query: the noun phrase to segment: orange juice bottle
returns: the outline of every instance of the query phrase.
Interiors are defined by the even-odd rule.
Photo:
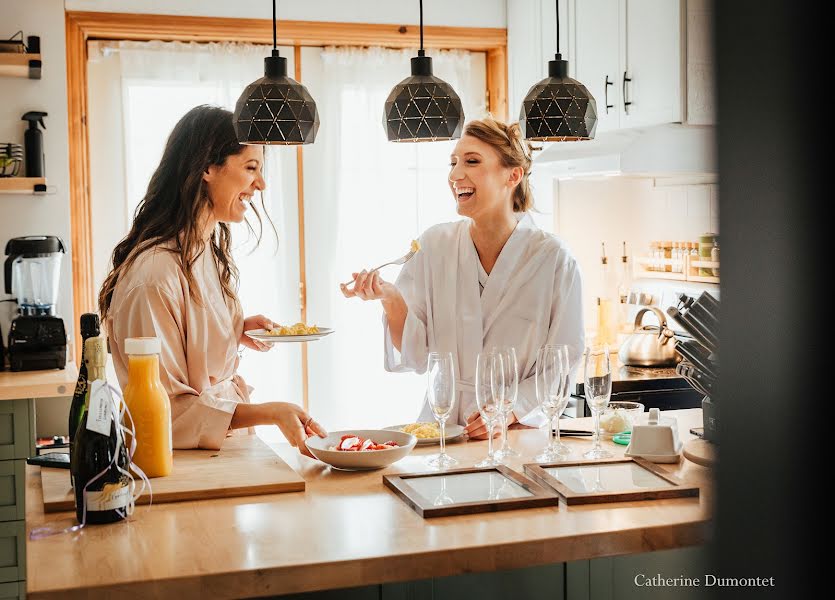
[[[128,357],[128,383],[124,390],[124,399],[132,417],[137,445],[132,461],[150,478],[170,475],[173,467],[173,458],[170,402],[167,394],[161,383],[159,375],[159,356],[161,349],[160,339],[152,337],[126,339],[124,349]],[[130,448],[131,441],[129,437],[127,443]]]

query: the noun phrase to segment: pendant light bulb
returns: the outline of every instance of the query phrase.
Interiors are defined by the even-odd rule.
[[[423,19],[422,0],[420,0],[420,48],[417,56],[411,59],[411,76],[398,83],[391,91],[384,104],[383,124],[388,140],[396,142],[417,142],[451,140],[460,138],[464,122],[464,111],[459,97],[451,86],[433,74],[431,57],[426,57],[423,45]]]
[[[287,76],[287,59],[278,55],[277,38],[276,0],[273,0],[273,49],[271,55],[264,59],[265,76],[247,86],[237,101],[233,117],[236,134],[239,142],[243,144],[264,145],[298,145],[314,143],[319,126],[319,117],[315,102],[305,86]]]
[[[580,141],[594,139],[597,122],[597,110],[595,98],[582,83],[568,76],[568,61],[563,60],[559,51],[559,0],[556,0],[557,40],[557,52],[554,60],[548,62],[548,76],[530,88],[522,104],[520,115],[520,126],[525,139],[536,141]]]

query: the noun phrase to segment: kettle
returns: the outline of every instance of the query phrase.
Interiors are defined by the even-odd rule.
[[[633,333],[621,346],[618,357],[621,363],[628,366],[651,367],[673,367],[681,359],[675,348],[673,331],[668,328],[665,315],[658,309],[654,307],[645,307],[636,314]],[[659,318],[659,326],[641,325],[644,314],[651,311]]]

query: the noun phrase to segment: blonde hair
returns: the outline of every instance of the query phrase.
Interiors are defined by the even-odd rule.
[[[522,179],[513,192],[513,212],[525,212],[533,208],[533,198],[529,183],[529,176],[532,164],[530,145],[523,138],[520,126],[516,123],[508,125],[489,117],[484,119],[471,121],[465,125],[463,135],[469,135],[486,143],[495,149],[499,155],[502,166],[509,168],[521,167],[523,171]]]

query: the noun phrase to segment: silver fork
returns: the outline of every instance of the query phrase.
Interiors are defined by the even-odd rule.
[[[416,253],[416,250],[412,250],[405,255],[397,259],[383,264],[375,268],[368,272],[368,274],[373,273],[386,266],[393,265],[402,265],[409,261]],[[356,277],[349,282],[340,285],[347,287],[352,284],[356,281]]]

